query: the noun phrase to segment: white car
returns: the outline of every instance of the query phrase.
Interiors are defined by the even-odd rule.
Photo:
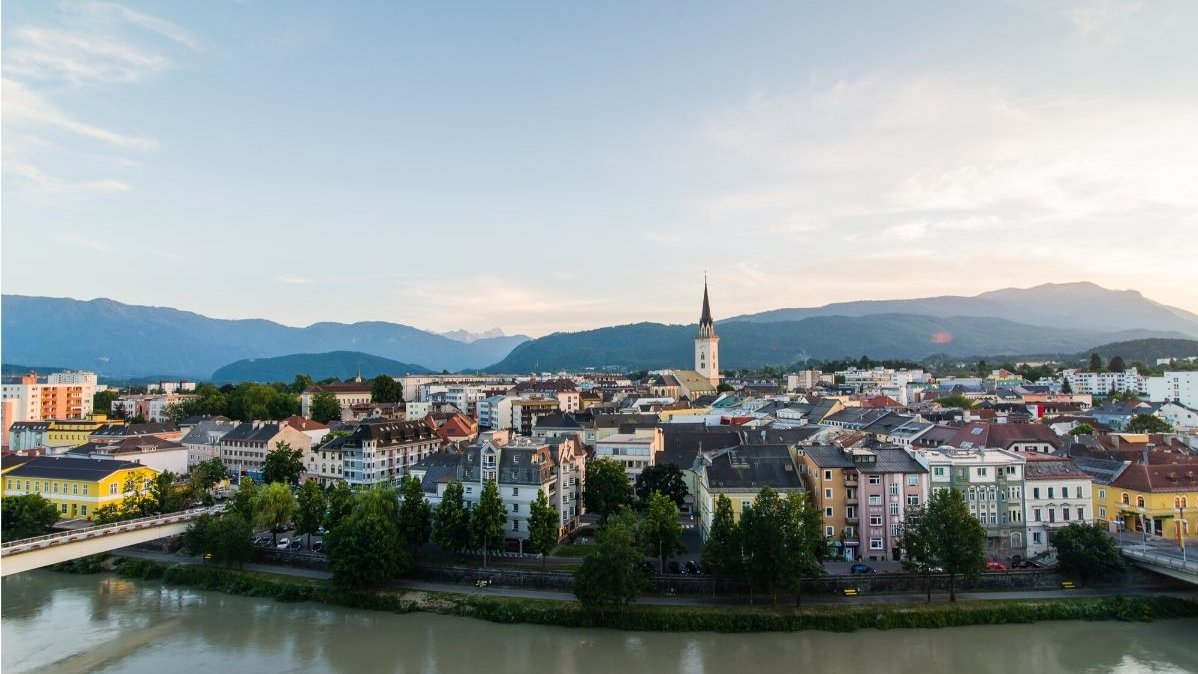
[[[289,547],[290,543],[290,539],[285,537],[278,540],[276,547],[279,549],[285,549]]]

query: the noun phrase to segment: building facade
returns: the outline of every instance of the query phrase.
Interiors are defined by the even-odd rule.
[[[707,284],[705,279],[701,314],[697,333],[694,341],[695,371],[706,378],[710,383],[712,387],[718,387],[720,378],[719,371],[719,338],[716,333],[709,302]]]
[[[110,504],[119,504],[126,494],[125,487],[131,482],[137,492],[145,492],[157,472],[146,466],[126,461],[65,457],[35,457],[4,473],[4,497],[38,493],[55,505],[61,519],[92,519],[97,509]]]
[[[914,456],[929,472],[930,488],[933,493],[945,489],[954,489],[962,494],[970,511],[986,529],[986,553],[993,557],[1003,557],[1017,554],[1026,555],[1027,529],[1024,517],[1024,472],[1025,458],[1018,453],[1000,449],[978,448],[960,448],[947,445],[936,449],[916,450]]]
[[[1094,486],[1091,476],[1075,467],[1069,460],[1037,454],[1029,454],[1025,457],[1025,518],[1028,530],[1027,554],[1033,556],[1048,551],[1054,531],[1072,523],[1084,523],[1089,524],[1094,522]]]

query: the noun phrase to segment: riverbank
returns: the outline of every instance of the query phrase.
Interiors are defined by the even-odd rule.
[[[520,623],[574,627],[599,627],[638,631],[683,632],[762,632],[815,630],[846,632],[862,629],[931,628],[977,625],[1020,624],[1053,620],[1103,620],[1146,621],[1175,618],[1198,617],[1198,602],[1173,596],[1150,595],[974,601],[969,603],[897,604],[862,606],[758,607],[634,605],[616,613],[596,614],[585,612],[576,602],[435,592],[398,588],[366,592],[348,591],[322,579],[289,577],[254,571],[241,571],[126,557],[115,569],[124,577],[243,596],[270,598],[283,602],[311,601],[347,607],[403,613],[423,612],[476,618],[499,623]]]

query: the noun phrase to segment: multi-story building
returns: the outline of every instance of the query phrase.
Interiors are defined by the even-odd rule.
[[[361,423],[352,434],[333,440],[335,447],[340,449],[343,463],[343,479],[352,486],[368,486],[380,483],[396,485],[408,474],[408,470],[418,462],[436,451],[440,444],[440,439],[433,428],[423,421],[370,421]]]
[[[353,405],[372,403],[371,384],[360,381],[353,382],[313,385],[306,388],[301,395],[301,415],[306,418],[311,418],[311,403],[317,394],[324,392],[332,393],[342,410]]]
[[[1133,367],[1121,372],[1092,372],[1075,369],[1064,370],[1061,375],[1075,393],[1098,395],[1105,395],[1117,392],[1147,392],[1147,380],[1139,374],[1137,369]]]
[[[947,445],[936,449],[914,450],[914,457],[930,472],[930,488],[933,493],[945,489],[954,489],[962,494],[971,512],[985,528],[987,553],[994,556],[1026,555],[1027,529],[1024,517],[1024,471],[1025,459],[1021,454],[1004,449],[974,448],[961,448]]]
[[[857,550],[861,559],[872,561],[901,560],[899,541],[903,524],[909,509],[926,504],[929,492],[929,471],[903,449],[893,448],[845,449],[858,472],[857,496],[860,521]],[[846,531],[846,543],[850,537]]]
[[[93,412],[93,397],[97,390],[97,378],[93,372],[56,372],[47,376],[44,382],[35,374],[21,376],[18,382],[0,386],[0,409],[2,413],[3,437],[7,438],[10,424],[17,421],[36,421],[54,419],[83,419]]]
[[[120,418],[130,418],[139,417],[149,422],[161,422],[169,420],[172,406],[180,405],[188,401],[198,399],[199,395],[174,393],[132,394],[123,395],[111,402],[110,412],[112,416]]]
[[[1028,531],[1027,555],[1036,555],[1048,550],[1054,531],[1072,523],[1094,523],[1093,502],[1093,482],[1091,476],[1076,467],[1067,459],[1029,452],[1025,457],[1025,519]]]
[[[709,535],[716,506],[721,495],[729,499],[734,517],[738,521],[745,508],[753,505],[762,488],[768,485],[783,497],[793,492],[802,493],[805,489],[795,454],[786,444],[762,444],[758,445],[739,445],[734,447],[702,452],[694,464],[695,479],[694,500],[701,537],[705,540]]]
[[[188,465],[189,469],[197,464],[220,456],[220,440],[238,425],[238,422],[232,421],[224,417],[215,417],[196,421],[179,441],[188,451]]]
[[[565,413],[572,414],[580,410],[580,399],[579,392],[573,380],[560,378],[547,380],[522,382],[513,388],[513,393],[523,399],[551,399],[556,401],[558,410]]]
[[[149,467],[157,472],[170,471],[176,475],[185,474],[188,470],[188,450],[180,443],[161,439],[155,436],[128,437],[122,441],[111,443],[87,443],[71,449],[65,455],[73,457],[97,459],[113,459],[127,461]]]
[[[812,389],[822,382],[823,373],[818,370],[802,370],[787,375],[786,391],[791,392]]]
[[[1146,382],[1147,393],[1150,401],[1157,402],[1173,401],[1192,409],[1198,409],[1198,371],[1165,371],[1162,377],[1149,377]]]
[[[239,423],[236,427],[225,433],[219,440],[219,456],[229,470],[239,473],[248,473],[251,478],[260,479],[264,460],[267,453],[277,448],[280,444],[285,443],[292,448],[307,452],[311,446],[311,439],[298,429],[272,421],[249,421]]]
[[[89,418],[80,420],[68,419],[52,419],[45,438],[46,446],[54,449],[75,447],[89,442],[90,436],[104,426],[122,426],[126,422],[119,420],[108,420],[104,414],[91,414]]]
[[[594,454],[594,459],[610,459],[622,464],[629,480],[634,481],[645,468],[655,465],[657,456],[664,448],[664,441],[661,428],[653,427],[645,433],[616,433],[596,442]]]
[[[181,429],[173,423],[165,422],[154,422],[139,424],[128,424],[122,421],[106,423],[98,428],[87,437],[87,442],[99,444],[120,442],[132,437],[154,436],[169,441],[180,441],[183,436]]]
[[[126,494],[125,488],[130,479],[138,492],[146,491],[157,472],[149,467],[129,461],[40,456],[32,458],[4,472],[4,497],[37,493],[52,502],[63,519],[91,519],[97,509],[111,503],[119,503]]]
[[[503,430],[510,429],[512,425],[512,402],[517,398],[507,395],[493,395],[476,402],[476,416],[480,428],[488,430]]]
[[[420,477],[432,504],[439,505],[445,487],[452,482],[462,482],[465,501],[476,505],[487,482],[494,479],[507,513],[505,538],[523,541],[529,537],[528,519],[532,504],[539,492],[545,494],[551,506],[558,512],[559,535],[576,527],[583,512],[582,499],[586,453],[576,438],[556,438],[549,441],[509,435],[505,432],[485,433],[479,443],[467,447],[461,452],[439,452],[414,467],[412,473]]]
[[[6,450],[18,452],[47,446],[47,438],[51,423],[48,419],[39,421],[17,421],[10,424],[7,433]]]
[[[1117,530],[1166,537],[1175,541],[1179,533],[1192,546],[1198,533],[1198,463],[1164,463],[1158,464],[1126,463],[1107,485],[1096,486],[1094,490],[1099,519],[1111,522]]]
[[[535,398],[529,399],[514,399],[511,403],[511,422],[509,428],[516,433],[524,435],[530,435],[535,425],[536,417],[557,413],[561,409],[557,399]]]
[[[1051,454],[1059,451],[1062,445],[1062,440],[1050,427],[1042,424],[1018,423],[969,423],[959,428],[956,435],[947,444],[955,447],[966,448],[984,447],[1009,450],[1014,452]]]
[[[824,536],[835,555],[848,559],[859,559],[861,509],[860,474],[850,455],[837,445],[821,445],[804,446],[801,456],[813,501],[822,514],[824,522]]]

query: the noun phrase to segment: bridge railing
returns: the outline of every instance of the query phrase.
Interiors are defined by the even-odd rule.
[[[224,511],[222,505],[213,507],[195,508],[178,512],[150,516],[82,529],[55,533],[12,541],[0,545],[0,556],[6,556],[75,541],[84,540],[139,529],[191,520],[205,514],[218,514]]]
[[[1183,560],[1179,557],[1130,546],[1125,546],[1121,548],[1123,555],[1133,559],[1192,573],[1198,574],[1198,560]]]

